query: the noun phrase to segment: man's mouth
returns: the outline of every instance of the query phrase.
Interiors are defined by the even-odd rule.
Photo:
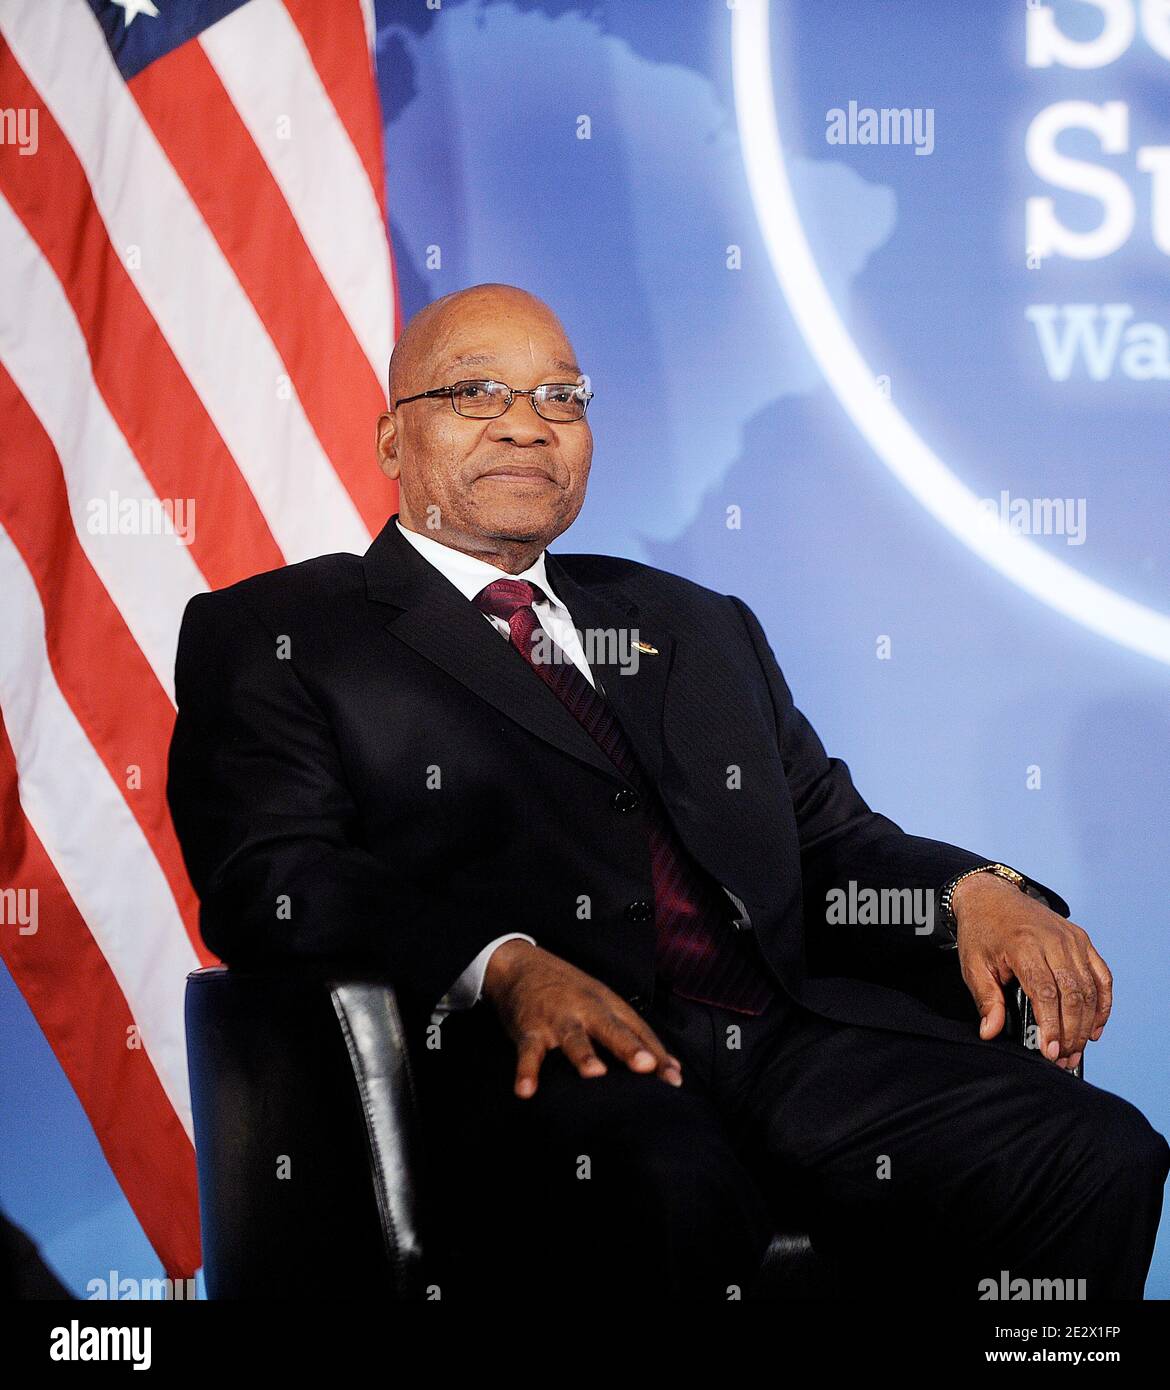
[[[545,470],[506,465],[480,475],[480,479],[494,479],[512,482],[518,481],[540,483],[548,483],[554,481]]]

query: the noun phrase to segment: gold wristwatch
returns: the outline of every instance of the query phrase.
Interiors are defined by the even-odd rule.
[[[1001,863],[989,863],[971,869],[959,874],[947,882],[940,891],[938,907],[940,923],[944,931],[951,939],[947,949],[957,949],[957,922],[952,905],[954,893],[960,883],[971,876],[982,873],[990,873],[1011,883],[1022,892],[1027,892],[1027,881],[1024,876],[1014,869]]]

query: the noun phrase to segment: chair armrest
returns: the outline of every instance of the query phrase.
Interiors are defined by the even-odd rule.
[[[364,1111],[372,1174],[388,1257],[393,1264],[398,1292],[404,1296],[416,1291],[422,1254],[417,1189],[420,1150],[418,1104],[403,1024],[394,990],[385,983],[358,980],[329,982],[331,1002],[343,1034]]]
[[[1011,1036],[1029,1050],[1039,1050],[1038,1030],[1031,1002],[1018,982],[1013,979],[1004,990],[1007,1012],[1007,1029]],[[1084,1057],[1082,1053],[1082,1061],[1070,1072],[1077,1078],[1084,1079]]]
[[[410,1061],[395,993],[386,982],[347,972],[326,977],[316,972],[219,967],[200,969],[187,976],[186,1027],[207,1288],[210,1298],[337,1298],[346,1296],[338,1269],[368,1294],[396,1299],[413,1296],[420,1286],[422,1249],[418,1211],[419,1137]]]

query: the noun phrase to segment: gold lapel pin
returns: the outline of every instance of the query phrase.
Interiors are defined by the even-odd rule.
[[[659,655],[658,649],[650,644],[639,641],[634,644],[635,648],[644,654]]]

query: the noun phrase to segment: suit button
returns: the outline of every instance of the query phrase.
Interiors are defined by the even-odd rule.
[[[624,813],[633,811],[639,804],[640,799],[637,793],[631,790],[623,788],[614,794],[611,804],[615,810]]]
[[[643,923],[651,920],[654,911],[653,904],[646,900],[636,900],[628,905],[625,910],[625,916],[631,923]]]

